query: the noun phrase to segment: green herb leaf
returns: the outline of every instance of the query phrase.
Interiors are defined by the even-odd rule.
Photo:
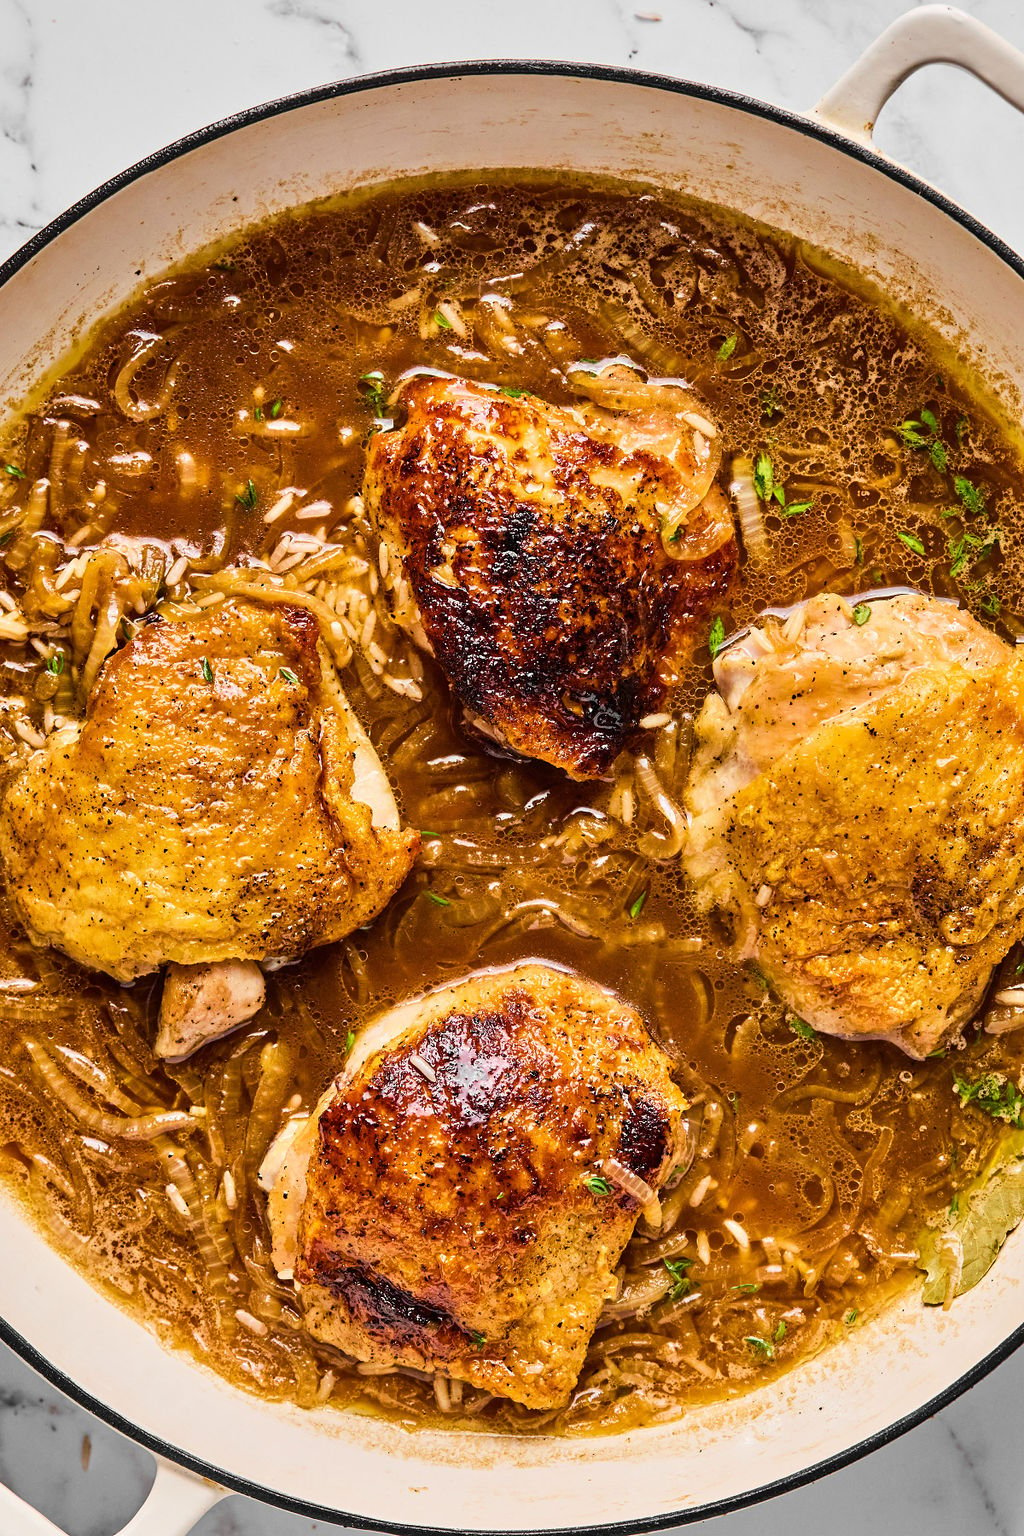
[[[261,406],[257,405],[254,409],[253,415],[255,420],[261,423],[264,419],[264,414]]]
[[[937,435],[939,430],[938,422],[934,414],[927,408],[923,408],[920,414],[922,422],[929,430],[933,435]]]
[[[786,1337],[787,1327],[785,1320],[780,1320],[773,1335],[773,1341],[778,1344]]]
[[[254,481],[250,478],[246,482],[243,490],[235,494],[235,501],[247,509],[252,511],[257,506],[259,495]]]
[[[487,1342],[487,1338],[482,1332],[476,1331],[471,1331],[469,1336],[475,1348],[479,1350],[483,1348]]]
[[[967,416],[960,416],[955,425],[955,434],[959,445],[962,445],[965,437],[970,429],[970,424]]]
[[[855,565],[859,566],[863,565],[864,559],[864,545],[863,540],[860,535],[855,535],[854,539],[855,547],[855,554],[854,561]]]
[[[629,906],[628,911],[630,918],[634,920],[638,918],[642,911],[648,895],[648,891],[644,889]]]
[[[214,674],[213,669],[208,659],[204,656],[201,662],[201,672],[204,680],[208,683],[214,682]]]
[[[451,320],[439,310],[434,312],[433,319],[436,324],[442,329],[447,330],[452,330],[453,326]]]
[[[940,440],[936,439],[929,446],[928,451],[930,460],[934,468],[941,473],[945,473],[948,468],[948,458],[946,448]]]
[[[922,422],[914,420],[906,420],[894,429],[905,445],[915,448],[927,448],[929,444],[929,438],[922,430]]]
[[[716,355],[717,360],[724,363],[729,360],[735,351],[738,341],[738,335],[732,334],[723,341],[717,350]]]
[[[984,492],[976,486],[966,476],[958,475],[954,477],[954,489],[964,508],[967,512],[976,515],[984,515],[986,508],[986,498]]]
[[[61,651],[57,651],[46,661],[46,671],[53,675],[58,676],[63,673],[65,666],[65,654]]]
[[[432,839],[441,837],[442,833],[433,830],[421,828],[419,829],[421,837],[429,838]]]
[[[354,1030],[350,1030],[347,1032],[345,1044],[346,1053],[350,1053],[355,1043],[356,1035]]]
[[[761,1287],[759,1283],[740,1283],[729,1288],[739,1292],[752,1294],[760,1291]]]
[[[25,471],[12,463],[4,463],[4,472],[10,477],[21,480],[25,478]]]
[[[586,1175],[583,1180],[584,1185],[595,1195],[606,1196],[611,1193],[611,1187],[607,1179],[598,1175]]]
[[[788,1021],[790,1029],[804,1041],[816,1041],[819,1037],[817,1031],[803,1019],[796,1017],[791,1017]]]
[[[715,659],[725,644],[725,630],[723,621],[720,616],[715,616],[711,625],[708,638],[708,647],[712,660]]]
[[[986,593],[981,599],[979,605],[983,612],[992,616],[998,616],[1001,610],[1001,601],[997,595],[993,593]]]
[[[509,387],[500,387],[499,392],[514,400],[521,398],[530,394],[526,389],[508,386]]]
[[[854,1308],[848,1311],[844,1316],[843,1321],[846,1326],[852,1326],[857,1320],[860,1314],[858,1309]]]
[[[281,415],[283,408],[283,400],[280,398],[275,399],[270,408],[270,415],[271,419],[277,419]]]
[[[447,907],[451,905],[450,899],[438,893],[428,890],[424,893],[430,901],[439,906]]]
[[[862,626],[867,623],[871,616],[871,609],[869,604],[865,603],[860,603],[855,606],[852,611],[852,618],[855,625]]]
[[[920,1241],[920,1266],[926,1274],[922,1298],[927,1305],[943,1304],[956,1280],[954,1295],[962,1295],[981,1280],[995,1260],[1007,1237],[1024,1217],[1024,1136],[1010,1135],[985,1174],[970,1190],[960,1192],[957,1210],[945,1231],[927,1230]],[[953,1240],[959,1240],[959,1252]]]
[[[897,530],[897,537],[904,545],[914,553],[920,556],[924,556],[925,552],[924,546],[920,538],[916,535],[906,531],[901,530]]]
[[[781,414],[780,397],[776,385],[773,383],[761,393],[759,400],[762,416],[769,419]]]
[[[973,1106],[994,1119],[1003,1121],[1017,1129],[1024,1129],[1024,1093],[1003,1074],[998,1072],[989,1072],[972,1081],[954,1071],[953,1078],[953,1089],[963,1106]]]
[[[773,1359],[775,1354],[774,1345],[768,1340],[754,1335],[744,1337],[744,1342],[748,1345],[765,1361]]]
[[[770,990],[770,984],[768,979],[762,971],[755,964],[750,964],[748,968],[751,978],[762,991],[766,993]]]
[[[386,408],[386,387],[383,373],[378,370],[374,370],[361,376],[357,384],[365,402],[375,417],[379,418],[383,416]]]
[[[279,674],[284,680],[290,684],[295,685],[299,684],[299,679],[296,673],[289,667],[283,666],[279,668]]]
[[[770,457],[765,451],[760,451],[756,456],[753,475],[755,491],[760,500],[766,504],[771,501],[775,484],[774,467]]]
[[[668,1258],[663,1260],[664,1265],[674,1283],[668,1294],[670,1299],[676,1299],[689,1293],[693,1288],[694,1283],[684,1272],[691,1267],[693,1260],[684,1257],[672,1259]]]
[[[786,519],[802,515],[813,508],[813,500],[806,500],[808,501],[793,503],[783,503],[781,507],[782,514]]]

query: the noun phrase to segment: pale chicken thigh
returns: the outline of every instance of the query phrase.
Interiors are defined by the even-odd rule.
[[[952,603],[909,593],[852,608],[842,597],[822,595],[785,616],[768,617],[719,653],[714,669],[719,691],[708,699],[697,722],[697,750],[685,796],[691,824],[683,860],[704,904],[728,914],[738,954],[755,962],[786,1002],[811,1026],[843,1037],[888,1038],[912,1056],[923,1057],[958,1030],[980,1003],[994,967],[1024,933],[1024,660]]]
[[[13,906],[34,944],[52,945],[82,964],[126,982],[171,963],[159,1040],[163,1055],[180,1055],[253,1013],[263,999],[263,981],[252,962],[287,959],[347,934],[379,913],[406,876],[418,845],[417,833],[401,830],[396,802],[379,761],[338,682],[311,613],[297,606],[231,600],[191,621],[150,623],[108,661],[90,697],[84,722],[54,732],[8,785],[0,818],[0,853]]]
[[[729,508],[714,479],[720,457],[715,428],[686,389],[667,381],[647,383],[632,369],[617,366],[597,374],[573,375],[574,386],[596,397],[568,406],[451,377],[413,376],[401,387],[396,404],[403,424],[370,438],[364,498],[387,551],[396,618],[434,655],[471,720],[488,734],[523,755],[548,761],[578,780],[602,775],[646,714],[657,707],[674,666],[733,572],[738,553]]]
[[[296,1282],[309,1331],[359,1360],[436,1371],[534,1407],[559,1406],[571,1393],[603,1304],[615,1291],[613,1271],[642,1211],[658,1222],[657,1191],[682,1155],[685,1102],[670,1074],[671,1061],[651,1039],[639,1014],[615,995],[572,973],[529,962],[508,970],[482,973],[393,1009],[361,1035],[342,1075],[330,1085],[312,1114],[292,1121],[270,1150],[261,1172],[279,1272]]]

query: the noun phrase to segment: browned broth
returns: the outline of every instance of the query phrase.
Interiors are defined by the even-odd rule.
[[[290,1289],[273,1275],[255,1169],[290,1100],[309,1108],[344,1058],[351,1032],[382,1006],[481,965],[538,955],[571,965],[634,1001],[673,1056],[701,1123],[701,1156],[669,1199],[668,1235],[635,1238],[627,1253],[622,1315],[600,1326],[572,1404],[551,1416],[456,1391],[448,1422],[580,1431],[669,1418],[694,1399],[740,1392],[844,1333],[912,1276],[917,1233],[980,1168],[1001,1128],[955,1100],[949,1059],[913,1064],[892,1047],[805,1037],[750,972],[727,960],[721,934],[691,908],[677,862],[654,857],[663,823],[626,761],[611,784],[573,785],[551,769],[490,756],[462,730],[442,681],[377,617],[378,658],[351,637],[366,615],[356,602],[334,644],[346,687],[399,789],[405,819],[424,830],[424,851],[410,880],[373,927],[272,976],[266,1009],[251,1026],[173,1069],[152,1058],[157,983],[124,988],[29,946],[7,922],[0,941],[0,1165],[61,1249],[147,1324],[236,1382],[270,1396],[371,1406],[415,1423],[439,1411],[432,1382],[413,1373],[367,1374],[305,1337]],[[170,617],[231,582],[216,573],[242,565],[258,581],[273,550],[281,579],[334,606],[345,557],[374,559],[355,497],[379,384],[422,364],[570,401],[563,365],[624,353],[659,375],[684,375],[703,397],[731,451],[770,453],[791,501],[814,501],[802,516],[766,515],[772,563],[756,576],[743,569],[722,615],[727,629],[825,588],[848,592],[897,583],[945,594],[959,591],[1012,638],[1024,569],[1018,463],[999,427],[892,312],[840,283],[796,242],[688,204],[584,185],[466,185],[390,194],[292,216],[156,283],[109,325],[10,439],[0,518],[5,583],[41,645],[2,644],[0,741],[12,762],[58,716],[73,717],[103,655],[92,644],[113,593],[112,645],[155,603]],[[671,700],[679,722],[647,732],[647,753],[668,793],[678,798],[687,766],[688,722],[712,683],[703,643]],[[194,1135],[126,1141],[106,1117],[192,1103],[206,1112]],[[1014,1036],[971,1035],[958,1070],[1020,1069]],[[947,452],[904,445],[892,429],[931,410]],[[67,564],[116,534],[125,560],[67,574]],[[24,1041],[42,1042],[74,1096],[34,1068]],[[138,421],[124,415],[125,363],[146,347],[128,390]],[[356,578],[373,613],[372,569]],[[269,522],[288,486],[304,492]],[[319,540],[339,557],[314,570]],[[280,545],[290,531],[315,543]],[[986,498],[983,511],[955,476]]]

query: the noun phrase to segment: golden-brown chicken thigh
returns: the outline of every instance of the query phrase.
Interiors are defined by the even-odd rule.
[[[164,964],[280,959],[339,938],[378,913],[407,874],[419,839],[400,829],[397,807],[378,759],[344,696],[309,612],[297,606],[230,601],[190,621],[150,623],[108,661],[92,693],[84,723],[55,732],[7,788],[0,818],[0,849],[12,904],[34,943],[55,946],[82,964],[127,982]],[[240,983],[226,967],[220,980],[253,992],[253,980],[238,966]]]
[[[698,749],[685,796],[692,820],[684,862],[705,903],[729,913],[739,954],[755,961],[787,1003],[814,1028],[843,1037],[888,1038],[912,1056],[923,1057],[964,1024],[978,1006],[994,967],[1024,933],[1024,661],[951,602],[911,594],[871,602],[854,613],[844,599],[828,594],[746,633],[719,655],[714,666],[719,692],[708,698],[697,724]]]
[[[532,396],[446,377],[413,376],[400,389],[401,427],[372,437],[367,454],[365,501],[388,551],[398,620],[433,652],[462,705],[483,729],[520,753],[553,763],[578,780],[602,775],[662,694],[665,681],[694,627],[729,581],[737,556],[731,516],[713,477],[720,457],[714,429],[682,386],[645,382],[631,369],[617,367],[595,375],[573,375],[574,385],[597,398],[559,407]]]
[[[613,1270],[642,1210],[658,1221],[656,1193],[680,1156],[685,1105],[663,1051],[652,1042],[639,1015],[614,995],[571,973],[526,962],[510,970],[479,974],[394,1009],[361,1035],[343,1074],[328,1089],[312,1114],[292,1122],[269,1152],[260,1180],[268,1190],[275,1263],[299,1288],[307,1325],[314,1334],[361,1360],[437,1371],[537,1408],[560,1405],[571,1393],[603,1303],[615,1290]]]

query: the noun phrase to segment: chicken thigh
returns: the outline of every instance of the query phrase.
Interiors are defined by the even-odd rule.
[[[292,1121],[273,1145],[261,1171],[279,1271],[296,1282],[309,1331],[360,1360],[437,1371],[533,1407],[558,1406],[571,1393],[603,1303],[615,1291],[614,1269],[642,1210],[657,1224],[657,1191],[681,1156],[685,1102],[670,1075],[670,1063],[632,1007],[590,981],[536,962],[482,974],[395,1008],[361,1035],[344,1070],[310,1115]]]
[[[14,909],[35,944],[54,946],[78,962],[126,982],[172,962],[161,1032],[166,1055],[181,1055],[193,1047],[189,1019],[205,1039],[259,1007],[263,983],[250,962],[288,958],[345,935],[379,913],[409,871],[419,837],[400,828],[397,805],[379,761],[339,684],[310,612],[297,606],[231,600],[186,623],[151,622],[108,661],[91,696],[84,722],[54,732],[6,789],[0,819],[0,852]]]
[[[994,967],[1024,933],[1024,661],[951,602],[910,594],[870,602],[854,611],[840,596],[822,595],[784,617],[768,617],[721,652],[714,665],[719,691],[708,699],[697,722],[698,747],[685,798],[692,819],[684,861],[705,905],[728,913],[738,954],[756,963],[786,1002],[812,1027],[841,1036],[889,1039],[914,1058],[925,1056],[958,1030],[978,1006]]]
[[[396,617],[436,658],[472,722],[514,751],[555,764],[576,780],[603,775],[647,713],[656,707],[681,650],[732,575],[738,552],[728,506],[714,479],[720,456],[714,430],[687,389],[671,383],[646,383],[633,369],[617,366],[597,374],[574,374],[573,385],[597,397],[564,408],[524,394],[447,377],[411,376],[399,390],[403,425],[372,437],[367,452],[365,502],[388,552]]]

